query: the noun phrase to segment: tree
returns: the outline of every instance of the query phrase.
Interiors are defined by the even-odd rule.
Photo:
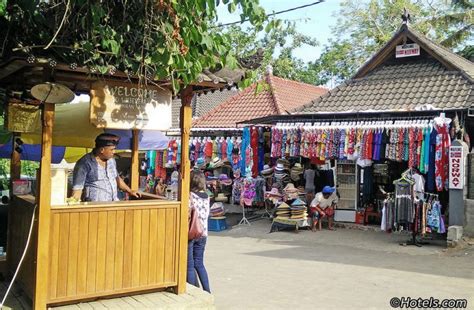
[[[142,82],[164,79],[172,80],[175,90],[179,87],[178,81],[187,84],[196,79],[203,69],[224,66],[236,67],[236,62],[228,35],[209,28],[216,23],[216,5],[221,4],[221,0],[192,0],[188,1],[166,0],[66,0],[35,1],[27,0],[0,0],[0,26],[2,30],[0,37],[0,60],[15,55],[29,56],[31,60],[39,56],[49,58],[52,66],[59,61],[69,64],[73,67],[86,66],[93,72],[100,74],[114,73],[117,69],[137,78]],[[267,19],[263,8],[258,5],[258,0],[222,0],[222,4],[227,6],[230,11],[240,10],[242,20],[247,20],[258,30],[262,30]]]
[[[331,41],[324,49],[320,57],[315,61],[311,63],[309,67],[313,68],[321,81],[331,81],[338,83],[351,77],[357,69],[391,38],[401,25],[401,15],[405,7],[411,15],[410,27],[426,35],[434,41],[442,44],[451,49],[459,49],[473,38],[472,30],[473,20],[472,4],[465,4],[469,1],[457,1],[456,5],[451,6],[447,1],[439,0],[422,0],[418,1],[402,0],[373,0],[367,1],[345,0],[341,5],[336,26],[333,33],[338,39]]]
[[[298,31],[294,22],[284,20],[272,19],[268,24],[264,31],[253,28],[248,29],[234,25],[226,27],[222,27],[221,31],[229,36],[233,53],[245,57],[253,54],[258,50],[263,50],[263,56],[262,64],[259,69],[255,70],[245,86],[259,79],[264,73],[268,65],[273,66],[273,74],[280,77],[312,84],[320,84],[316,76],[308,74],[308,69],[304,61],[293,56],[294,49],[304,46],[318,46],[317,40]]]

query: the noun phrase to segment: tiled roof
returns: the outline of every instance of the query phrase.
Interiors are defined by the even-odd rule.
[[[438,109],[448,109],[465,108],[474,104],[474,85],[459,72],[449,71],[435,60],[425,60],[395,64],[389,64],[379,67],[362,78],[353,79],[341,85],[299,109],[298,113],[332,112],[393,111],[413,110],[420,109],[424,106],[431,105]]]
[[[375,54],[357,71],[353,78],[320,97],[297,109],[296,113],[383,111],[401,111],[431,109],[463,109],[474,105],[474,63],[431,41],[421,34],[411,29],[406,25],[402,25],[399,31]],[[409,41],[419,44],[421,50],[419,56],[404,58],[395,58],[394,53],[396,46]]]
[[[257,91],[257,82],[218,106],[204,116],[198,119],[193,122],[193,127],[206,128],[219,128],[236,127],[237,123],[252,119],[270,115],[287,114],[310,100],[315,98],[328,91],[326,88],[288,80],[269,75],[267,77],[267,84],[263,84],[263,89]]]
[[[196,95],[193,97],[192,106],[192,114],[193,118],[201,117],[210,111],[217,106],[225,101],[230,97],[238,93],[239,91],[236,87],[229,89],[222,89],[208,92],[204,94]],[[172,101],[172,129],[179,129],[180,125],[180,115],[181,99],[177,98]]]
[[[239,90],[236,88],[226,89],[217,90],[213,92],[209,92],[206,94],[201,94],[196,96],[195,101],[193,101],[193,117],[201,117],[209,112],[217,106],[225,101],[230,97],[238,93]]]

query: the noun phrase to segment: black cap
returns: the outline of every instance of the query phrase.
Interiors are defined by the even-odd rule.
[[[119,136],[109,133],[103,133],[99,135],[98,135],[95,140],[95,146],[97,147],[114,146],[118,145],[120,138]]]

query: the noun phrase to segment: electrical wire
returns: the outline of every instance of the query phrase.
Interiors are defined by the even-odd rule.
[[[280,11],[275,12],[268,14],[266,14],[266,17],[274,16],[277,15],[293,11],[301,9],[319,4],[320,4],[326,1],[325,0],[321,0],[312,3],[296,7]],[[212,27],[210,28],[218,28],[227,26],[232,25],[243,23],[250,20],[247,17],[246,19],[239,21],[222,24]]]
[[[37,204],[35,204],[33,211],[32,216],[28,237],[23,253],[17,267],[12,279],[4,296],[1,303],[0,304],[0,309],[2,309],[9,293],[11,289],[19,271],[23,261],[25,257],[30,243],[35,216],[36,208],[37,208]]]

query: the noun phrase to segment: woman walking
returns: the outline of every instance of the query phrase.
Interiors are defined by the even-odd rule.
[[[190,199],[190,208],[194,208],[196,210],[203,229],[203,234],[201,238],[188,241],[188,252],[187,275],[187,282],[195,286],[199,287],[198,280],[196,276],[196,271],[203,289],[210,293],[210,289],[208,275],[204,263],[204,254],[208,232],[208,219],[210,211],[210,201],[206,191],[206,180],[203,172],[196,170],[191,170],[190,192],[191,190]]]

